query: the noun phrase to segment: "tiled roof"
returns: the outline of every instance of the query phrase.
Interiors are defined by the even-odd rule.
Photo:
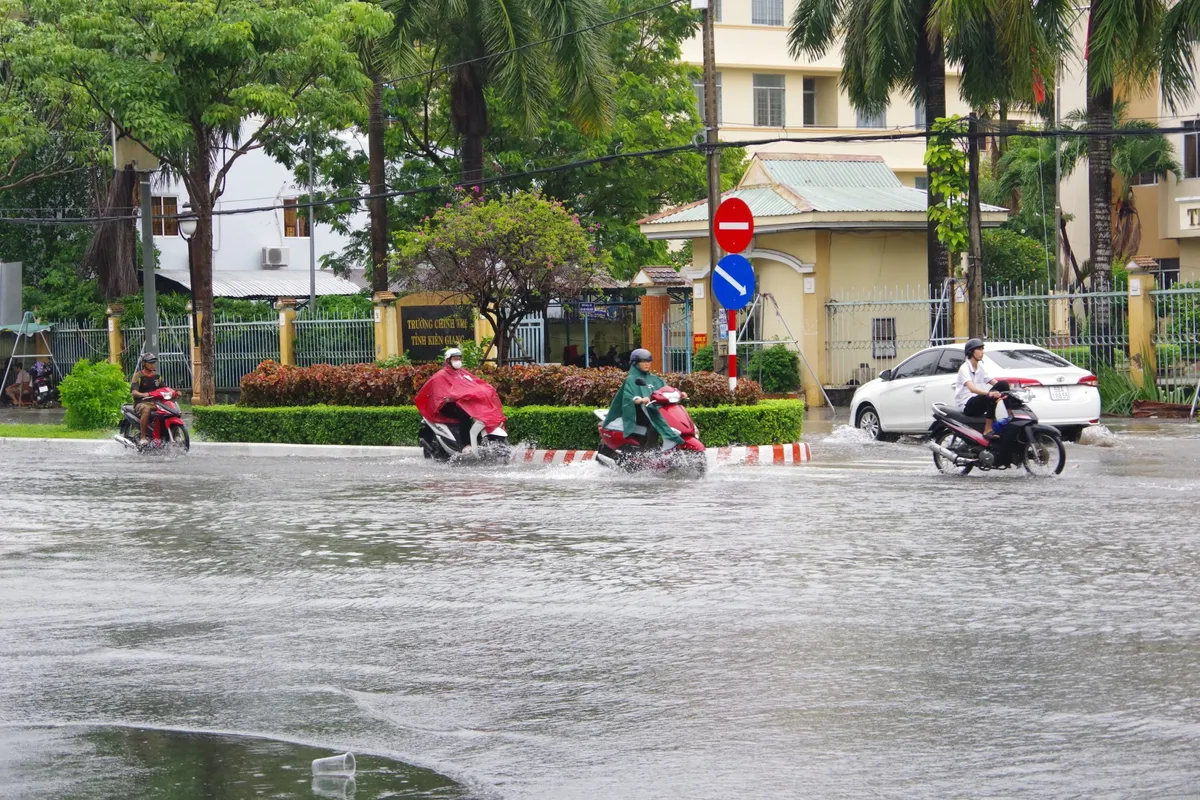
[[[641,268],[632,283],[636,286],[643,286],[648,285],[658,287],[683,287],[690,286],[692,281],[679,273],[675,268],[668,266],[648,266]]]

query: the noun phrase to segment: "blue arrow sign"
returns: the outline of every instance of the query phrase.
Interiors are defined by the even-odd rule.
[[[722,306],[729,310],[739,310],[748,304],[755,294],[756,283],[753,269],[749,260],[739,254],[730,254],[721,259],[714,270],[713,281],[713,293]]]

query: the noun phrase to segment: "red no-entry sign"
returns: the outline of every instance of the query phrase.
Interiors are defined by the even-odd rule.
[[[747,204],[739,198],[730,198],[723,201],[718,207],[714,222],[715,235],[720,248],[729,253],[740,253],[750,245],[754,231],[753,217]]]

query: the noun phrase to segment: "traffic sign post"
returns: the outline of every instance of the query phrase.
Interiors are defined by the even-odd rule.
[[[737,346],[736,311],[748,305],[755,292],[755,278],[751,262],[741,255],[732,254],[726,256],[719,261],[714,270],[713,283],[713,294],[727,311],[728,343],[728,369],[729,383],[731,391],[736,389],[737,372]]]
[[[753,239],[754,229],[753,216],[747,204],[739,198],[729,198],[722,202],[718,208],[715,217],[715,233],[719,246],[728,253],[740,253],[748,247]]]

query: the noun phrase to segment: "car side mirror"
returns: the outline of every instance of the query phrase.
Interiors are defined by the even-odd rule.
[[[635,386],[636,385],[640,387],[644,387],[648,385],[646,381],[642,378],[638,378],[635,382]]]
[[[886,381],[890,381],[892,378],[892,370],[888,369],[881,372],[879,376],[881,380]]]

